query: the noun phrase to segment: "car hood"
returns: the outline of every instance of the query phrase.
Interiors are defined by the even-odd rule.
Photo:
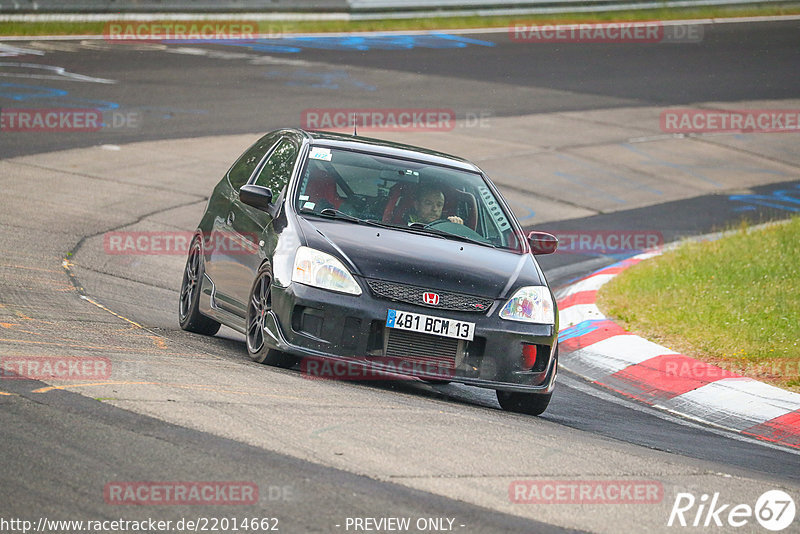
[[[396,230],[358,224],[341,220],[307,219],[299,216],[308,246],[332,253],[344,260],[354,274],[365,277],[413,285],[427,288],[468,294],[495,299],[507,297],[510,290],[524,285],[545,285],[530,254],[519,254],[504,250],[402,230]]]

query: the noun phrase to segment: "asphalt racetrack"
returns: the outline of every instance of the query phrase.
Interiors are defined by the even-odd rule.
[[[302,126],[310,111],[411,109],[446,110],[456,121],[438,129],[358,132],[439,149],[476,161],[495,180],[526,228],[592,235],[643,231],[665,242],[722,229],[745,218],[756,223],[785,218],[800,210],[800,133],[748,133],[683,136],[664,132],[659,119],[668,109],[800,109],[800,21],[704,25],[701,41],[688,43],[519,43],[505,33],[345,36],[218,43],[107,43],[101,39],[0,41],[0,107],[5,109],[100,109],[106,126],[93,132],[0,131],[0,251],[0,356],[107,358],[111,372],[95,381],[0,379],[0,519],[5,520],[172,520],[171,531],[195,530],[184,522],[228,518],[228,523],[259,518],[258,531],[305,532],[391,531],[389,518],[409,518],[411,532],[694,531],[702,528],[667,526],[678,494],[753,507],[764,491],[783,490],[800,503],[800,455],[797,450],[761,442],[656,411],[562,371],[550,408],[539,418],[501,412],[492,391],[456,385],[308,380],[298,372],[251,363],[241,336],[224,327],[213,339],[186,333],[177,324],[178,291],[185,257],[180,254],[118,254],[108,249],[108,232],[192,232],[211,190],[236,157],[263,132],[282,126]],[[136,482],[180,483],[205,481],[245,483],[259,487],[255,503],[118,505],[109,495],[110,486]],[[655,483],[659,496],[646,502],[515,503],[510,487],[530,480],[617,484]],[[619,259],[627,252],[589,249],[567,251],[540,260],[554,288]],[[731,531],[727,510],[720,514],[705,531]],[[736,532],[764,532],[753,516]],[[685,519],[707,518],[695,505]],[[86,531],[50,525],[48,532]],[[784,531],[800,532],[798,519]],[[0,522],[0,532],[19,531]]]

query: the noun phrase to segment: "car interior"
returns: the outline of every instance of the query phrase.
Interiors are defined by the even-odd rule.
[[[415,198],[420,187],[430,183],[443,192],[445,201],[439,228],[446,232],[509,248],[517,248],[517,239],[496,203],[492,193],[475,179],[475,184],[460,176],[472,174],[437,166],[362,154],[348,154],[338,150],[336,163],[326,160],[308,159],[297,197],[298,212],[320,214],[323,210],[331,208],[350,216],[403,227],[407,225],[408,217],[414,208]],[[448,216],[459,216],[463,221],[463,225],[445,221]]]

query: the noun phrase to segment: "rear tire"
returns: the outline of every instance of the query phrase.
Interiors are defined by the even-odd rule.
[[[212,336],[217,333],[221,326],[220,323],[200,313],[199,308],[199,301],[204,273],[204,265],[201,241],[199,237],[195,237],[190,248],[183,276],[179,301],[179,323],[181,328],[187,331]]]
[[[268,265],[264,265],[259,271],[250,292],[246,322],[246,336],[248,353],[253,361],[283,368],[291,368],[296,362],[296,358],[285,353],[269,347],[266,343],[265,320],[272,308],[271,296],[272,276],[271,271]]]
[[[553,393],[545,394],[523,393],[496,390],[497,401],[504,410],[524,414],[537,416],[542,414],[547,409]]]

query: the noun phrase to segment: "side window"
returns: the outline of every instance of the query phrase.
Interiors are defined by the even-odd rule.
[[[253,172],[264,156],[280,137],[276,134],[264,136],[260,139],[241,156],[231,168],[228,174],[228,177],[232,187],[237,190],[248,181]]]
[[[290,178],[298,152],[297,146],[288,139],[284,139],[277,146],[270,157],[264,164],[255,181],[256,185],[264,186],[270,188],[275,196],[284,189]]]

